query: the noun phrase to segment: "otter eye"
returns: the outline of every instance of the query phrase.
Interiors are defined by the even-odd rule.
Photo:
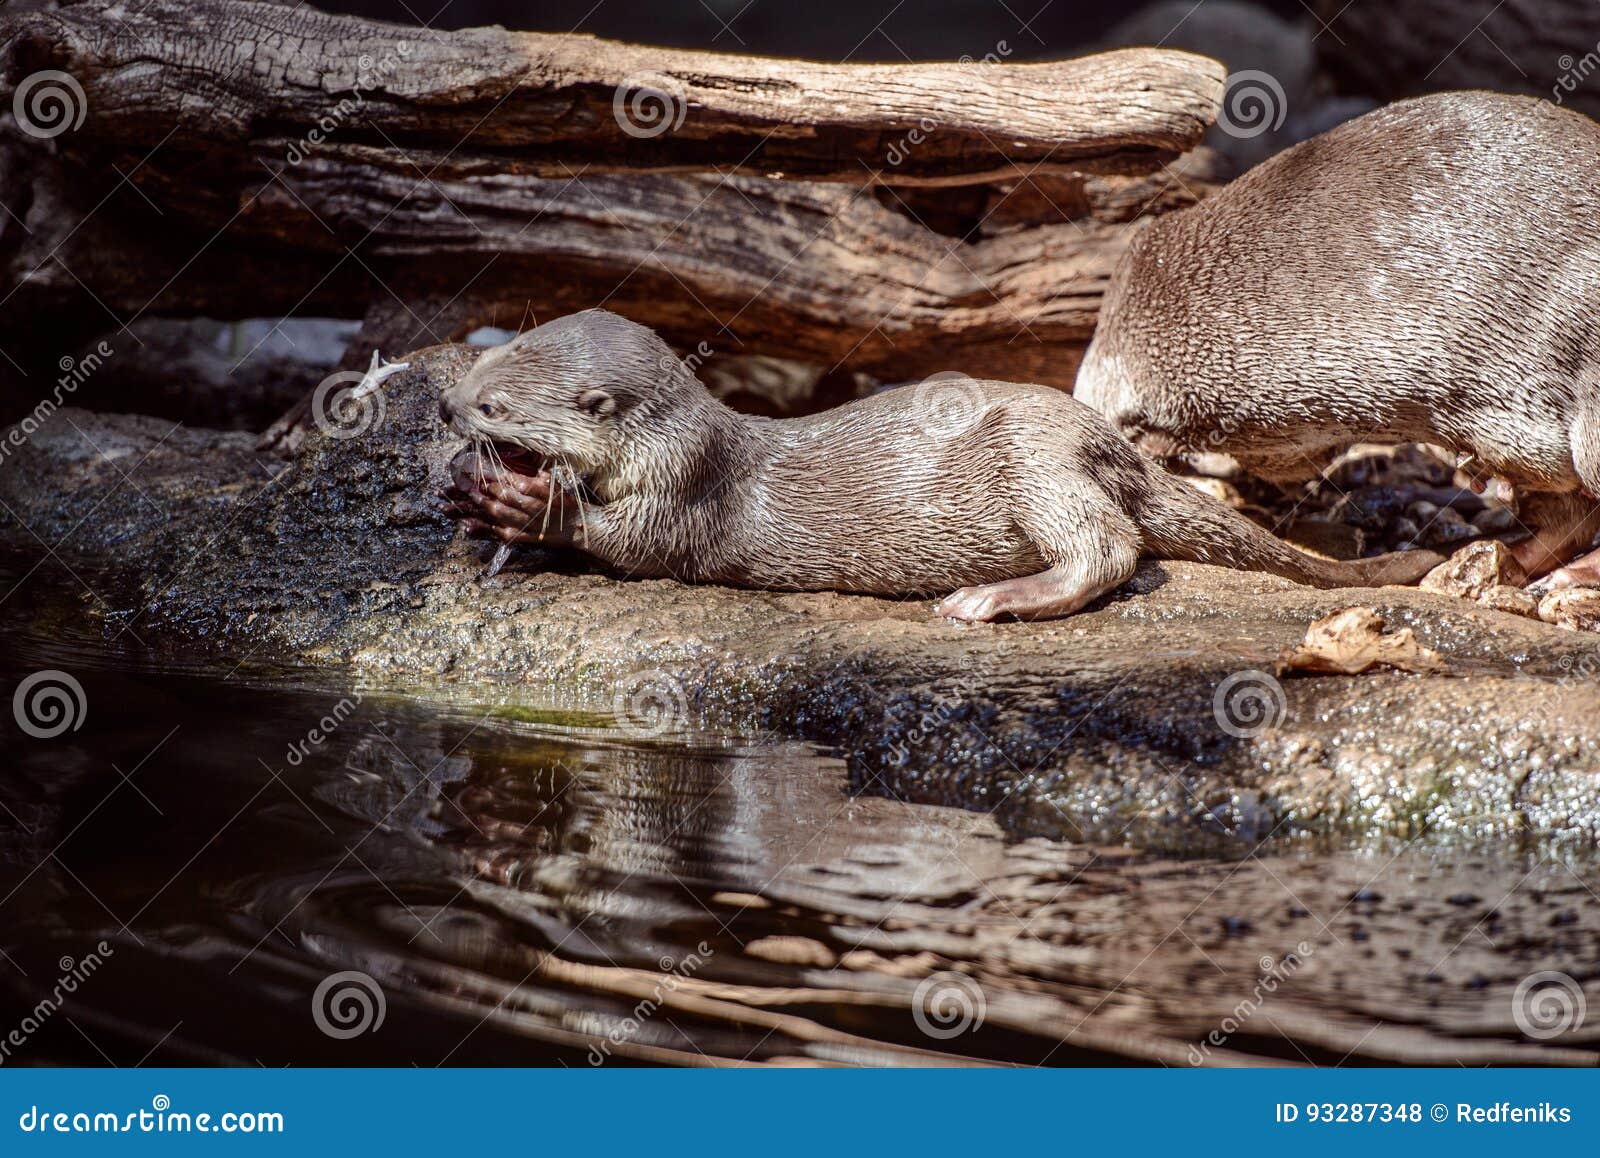
[[[488,403],[481,403],[478,408],[481,413],[487,416],[493,414],[494,408],[492,404]]]

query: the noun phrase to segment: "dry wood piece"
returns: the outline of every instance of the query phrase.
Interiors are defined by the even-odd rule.
[[[513,155],[533,171],[552,176],[593,168],[736,169],[752,173],[858,181],[871,169],[898,183],[964,183],[1046,162],[1074,169],[1100,159],[1114,169],[1141,171],[1195,147],[1216,113],[1225,70],[1209,58],[1174,51],[1135,49],[1040,64],[826,64],[636,46],[581,36],[510,32],[497,27],[442,33],[239,0],[157,0],[140,5],[94,2],[20,16],[0,43],[13,71],[52,68],[67,72],[82,86],[92,116],[82,129],[101,140],[210,150],[251,140],[286,125],[369,138],[374,143],[425,144]]]
[[[1278,675],[1296,671],[1354,675],[1381,665],[1416,674],[1443,671],[1446,665],[1443,657],[1419,643],[1410,628],[1385,633],[1383,618],[1374,608],[1352,606],[1311,623],[1303,643],[1284,652],[1278,663]]]
[[[15,131],[0,143],[0,235],[0,349],[41,370],[84,337],[151,315],[361,317],[387,353],[458,338],[475,325],[510,325],[604,304],[702,356],[766,355],[900,381],[943,370],[1069,385],[1096,318],[1102,289],[1142,215],[1190,204],[1216,180],[1210,163],[1166,164],[1198,142],[1221,97],[1222,68],[1205,57],[1138,49],[1047,64],[827,65],[686,52],[488,28],[441,34],[243,0],[157,0],[134,6],[95,1],[18,15],[0,27],[1,104],[41,71],[65,72],[81,90],[82,123],[48,136]]]
[[[163,208],[160,218],[132,192],[79,224],[100,195],[48,167],[36,182],[25,234],[10,259],[10,326],[41,315],[78,316],[103,326],[140,311],[177,315],[368,314],[367,302],[396,311],[406,323],[429,323],[443,301],[478,324],[518,325],[531,307],[539,319],[604,303],[692,351],[705,341],[717,353],[785,356],[901,380],[943,370],[1068,385],[1096,320],[1101,293],[1136,224],[1105,221],[1067,216],[1073,204],[1049,203],[1056,223],[965,241],[928,230],[898,198],[843,184],[657,175],[588,175],[557,180],[530,175],[514,162],[346,145],[328,148],[298,165],[285,164],[281,141],[255,141],[204,182],[185,179],[163,148],[138,171],[141,190]],[[1180,174],[1157,173],[1142,182],[1150,197],[1189,200],[1210,187]],[[417,327],[421,345],[459,336],[460,325]]]

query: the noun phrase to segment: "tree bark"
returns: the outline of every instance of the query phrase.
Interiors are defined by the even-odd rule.
[[[69,73],[85,91],[88,138],[137,146],[216,149],[295,127],[306,152],[315,151],[314,130],[384,146],[419,145],[515,157],[532,174],[559,178],[574,170],[718,170],[859,182],[870,172],[891,183],[968,183],[1036,166],[1144,171],[1198,145],[1221,97],[1224,69],[1211,59],[1177,51],[1127,50],[1056,63],[826,64],[628,45],[577,35],[545,35],[484,28],[442,33],[241,0],[160,0],[133,6],[99,1],[20,16],[0,43],[13,71],[55,69]]]
[[[50,135],[13,122],[0,142],[1,348],[47,367],[65,345],[148,316],[336,316],[421,344],[454,339],[475,324],[508,325],[602,304],[661,331],[670,342],[719,355],[770,355],[898,380],[943,370],[1069,385],[1096,318],[1101,290],[1142,216],[1189,204],[1220,178],[1202,154],[1168,160],[1198,142],[1221,94],[1221,67],[1209,59],[1159,50],[1126,51],[1047,65],[827,65],[704,54],[485,29],[439,34],[241,0],[159,0],[134,8],[95,1],[15,17],[0,34],[1,108],[43,69],[65,71],[82,90],[82,122]],[[642,136],[624,99],[643,75],[677,103],[663,132]]]

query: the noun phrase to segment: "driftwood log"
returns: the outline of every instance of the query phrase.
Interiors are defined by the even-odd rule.
[[[337,316],[366,320],[348,361],[459,337],[479,324],[509,325],[603,303],[656,328],[687,350],[783,356],[898,379],[949,369],[1067,384],[1093,325],[1103,284],[1139,217],[1193,201],[1218,177],[1206,156],[1193,154],[1223,89],[1221,65],[1186,53],[1140,49],[1048,64],[823,65],[657,49],[489,28],[442,34],[240,0],[158,0],[136,8],[94,1],[11,16],[0,39],[4,107],[23,109],[43,71],[69,76],[67,125],[45,135],[11,119],[0,155],[0,251],[5,259],[0,344],[14,360],[51,365],[65,345],[148,316]]]

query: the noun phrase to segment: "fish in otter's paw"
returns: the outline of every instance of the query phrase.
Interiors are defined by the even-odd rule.
[[[630,574],[782,590],[835,590],[891,596],[953,591],[937,607],[941,615],[964,620],[1066,616],[1132,577],[1141,555],[1260,570],[1324,588],[1414,581],[1440,560],[1424,551],[1342,564],[1302,554],[1148,461],[1098,416],[1062,392],[1045,387],[957,378],[894,389],[814,416],[777,420],[743,415],[718,402],[654,332],[606,311],[592,310],[548,322],[489,352],[441,396],[441,414],[456,432],[472,439],[476,457],[458,471],[453,498],[476,531],[504,542],[577,547]]]
[[[1150,452],[1224,451],[1253,473],[1283,482],[1308,478],[1353,443],[1376,440],[1432,442],[1454,451],[1478,488],[1503,479],[1519,491],[1519,516],[1533,534],[1512,552],[1529,578],[1566,563],[1544,586],[1600,585],[1600,551],[1578,559],[1600,528],[1600,244],[1600,123],[1541,101],[1482,92],[1433,95],[1381,109],[1289,149],[1192,208],[1160,217],[1138,236],[1115,273],[1074,392]]]

